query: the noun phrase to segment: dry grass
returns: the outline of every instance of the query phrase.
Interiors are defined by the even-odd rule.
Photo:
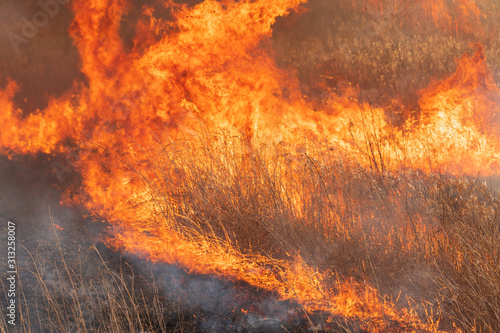
[[[164,304],[160,301],[156,287],[150,288],[148,294],[136,289],[133,269],[129,266],[124,266],[118,271],[110,268],[99,252],[95,245],[91,247],[84,253],[65,253],[54,230],[54,244],[41,246],[33,255],[24,248],[22,255],[30,256],[32,262],[25,267],[19,267],[18,280],[17,317],[15,330],[6,321],[4,315],[0,321],[0,331],[5,332],[127,332],[167,332],[180,331],[177,327],[168,328],[164,318],[168,318]],[[50,261],[54,252],[56,252],[56,259]],[[27,286],[28,282],[34,285]]]
[[[486,179],[420,173],[411,168],[389,173],[379,169],[367,170],[348,157],[336,155],[326,147],[291,146],[282,143],[253,145],[244,137],[224,132],[214,135],[209,133],[201,139],[162,146],[161,152],[151,165],[157,178],[148,180],[149,193],[156,193],[154,200],[167,214],[163,218],[176,220],[178,230],[189,230],[215,239],[222,239],[244,254],[271,254],[273,258],[291,260],[296,253],[310,266],[330,276],[332,287],[340,280],[369,281],[383,297],[388,297],[401,306],[413,305],[425,322],[440,323],[440,328],[454,330],[455,324],[467,331],[494,332],[500,329],[499,313],[500,279],[499,252],[500,248],[499,209],[500,198],[493,186],[487,186]]]
[[[491,193],[486,185],[460,179],[452,179],[441,185],[434,199],[435,204],[441,207],[439,213],[440,223],[446,242],[436,249],[437,253],[433,261],[438,277],[439,284],[446,288],[445,294],[447,303],[455,321],[468,331],[493,332],[500,330],[500,233],[499,205],[500,201],[497,193]]]
[[[162,139],[153,159],[146,162],[151,173],[144,175],[144,186],[153,197],[153,204],[163,212],[150,226],[154,230],[156,223],[175,221],[176,227],[188,237],[198,234],[214,241],[223,240],[239,252],[250,255],[268,255],[275,259],[290,260],[297,254],[310,266],[327,275],[332,288],[341,280],[368,281],[381,296],[394,300],[399,307],[413,307],[423,320],[434,323],[442,329],[453,330],[455,325],[468,332],[500,332],[500,196],[494,184],[485,179],[422,173],[408,168],[389,173],[383,166],[383,153],[368,128],[365,132],[373,150],[365,155],[372,169],[362,168],[355,159],[338,153],[326,144],[251,143],[246,137],[232,132],[204,133],[200,137],[177,141]],[[317,101],[327,97],[331,90],[342,90],[348,81],[361,87],[360,100],[377,104],[396,96],[406,105],[417,106],[418,90],[426,87],[433,78],[441,77],[456,70],[456,58],[470,50],[469,43],[478,39],[486,45],[485,52],[494,77],[499,82],[499,40],[468,35],[459,36],[416,28],[411,20],[403,27],[388,13],[355,12],[337,0],[325,7],[318,0],[319,17],[303,15],[294,26],[276,27],[273,41],[280,65],[297,68],[304,93]],[[67,263],[56,237],[54,252],[61,254],[56,262],[47,262],[45,248],[33,254],[29,270],[37,287],[35,294],[25,295],[20,281],[19,331],[68,332],[102,331],[107,332],[165,331],[180,330],[183,320],[178,319],[178,327],[168,327],[166,310],[157,293],[145,295],[134,288],[133,271],[126,266],[119,274],[110,268],[94,247],[79,258],[82,268],[91,265],[98,267],[98,274],[91,276]],[[5,316],[0,316],[0,331],[7,331]],[[402,111],[388,107],[387,116],[393,116]]]
[[[500,197],[495,187],[484,179],[423,173],[409,169],[392,172],[365,169],[349,158],[335,153],[327,147],[294,146],[281,143],[254,145],[243,136],[223,131],[217,134],[207,133],[196,140],[186,140],[161,146],[161,151],[150,164],[154,178],[145,180],[145,185],[154,196],[154,204],[162,208],[162,218],[174,220],[179,230],[189,230],[187,237],[197,234],[206,235],[207,239],[226,241],[235,249],[244,254],[266,254],[275,259],[290,260],[297,254],[310,266],[330,277],[326,283],[335,288],[339,281],[366,281],[376,288],[379,295],[393,300],[400,307],[411,307],[425,320],[442,329],[453,330],[455,325],[470,332],[496,332],[500,330]],[[145,295],[134,289],[134,272],[126,266],[119,274],[112,270],[94,247],[79,256],[80,270],[67,263],[57,237],[53,250],[59,252],[60,259],[55,263],[47,263],[43,249],[32,255],[32,264],[29,269],[37,284],[36,293],[20,297],[20,331],[86,332],[91,331],[172,331],[165,318],[169,316],[157,293]],[[98,274],[89,275],[84,272],[89,265],[97,267]],[[4,331],[7,325],[2,317],[0,326]],[[179,319],[176,324],[187,323]],[[22,279],[19,288],[23,291]]]
[[[277,61],[282,67],[297,69],[303,93],[313,100],[329,97],[330,89],[341,91],[351,84],[360,87],[362,100],[381,105],[391,111],[402,111],[390,109],[392,100],[397,99],[412,109],[417,109],[418,91],[427,87],[432,80],[444,77],[454,72],[456,68],[456,60],[466,53],[471,51],[470,42],[480,42],[486,47],[485,54],[494,78],[500,83],[499,59],[500,55],[495,30],[498,24],[498,13],[493,0],[474,1],[486,16],[482,18],[484,34],[476,27],[475,33],[450,33],[440,27],[436,27],[431,18],[423,15],[421,2],[376,1],[386,4],[388,9],[379,11],[365,4],[375,1],[358,0],[354,1],[330,0],[315,0],[305,5],[310,11],[296,17],[279,19],[273,34],[273,44],[277,52]],[[459,27],[464,28],[465,22],[458,22]],[[459,17],[458,13],[451,12],[453,18]],[[453,1],[441,1],[447,5]],[[396,116],[395,121],[402,121]],[[396,5],[399,9],[393,10]]]

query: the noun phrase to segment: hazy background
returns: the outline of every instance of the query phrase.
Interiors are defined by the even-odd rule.
[[[500,26],[500,12],[494,0],[477,0],[476,4],[485,14],[475,25],[480,26],[484,33],[474,32],[449,33],[444,27],[436,26],[431,19],[411,6],[396,11],[392,10],[378,11],[367,5],[365,0],[311,0],[303,6],[305,10],[277,20],[272,39],[278,65],[297,72],[304,95],[316,101],[326,98],[329,89],[341,89],[350,83],[361,87],[362,97],[372,102],[381,104],[395,97],[414,107],[418,98],[417,91],[427,86],[432,78],[438,78],[454,71],[456,67],[456,59],[471,51],[470,42],[481,41],[486,47],[486,54],[496,80],[500,82],[500,45],[497,31]],[[3,0],[0,5],[0,86],[4,86],[8,77],[22,84],[22,90],[15,100],[18,106],[26,112],[45,108],[49,96],[57,96],[67,90],[75,79],[81,81],[85,79],[79,70],[79,55],[67,33],[73,17],[67,5],[25,45],[20,45],[20,52],[16,55],[7,37],[9,31],[20,35],[23,16],[30,19],[40,8],[35,0]],[[123,18],[121,33],[126,46],[130,44],[134,35],[134,28],[141,15],[141,6],[156,4],[155,0],[135,0],[131,2],[129,14]],[[168,17],[169,11],[157,6],[156,16]],[[191,6],[201,1],[182,1]],[[454,1],[448,0],[449,8],[455,8]],[[450,12],[451,17],[458,18],[458,14]]]
[[[470,42],[483,42],[490,67],[496,80],[500,83],[500,43],[498,34],[491,33],[500,27],[500,16],[494,0],[477,1],[478,6],[487,14],[481,20],[486,34],[472,32],[460,34],[450,33],[435,26],[428,17],[414,16],[417,11],[379,12],[361,5],[362,0],[355,0],[356,8],[347,0],[310,0],[303,11],[277,20],[271,41],[278,65],[296,73],[304,96],[313,103],[320,104],[333,91],[340,91],[349,85],[360,86],[360,99],[388,107],[394,98],[413,108],[418,108],[418,91],[427,86],[432,79],[445,76],[456,69],[457,60],[466,52],[471,52]],[[29,266],[27,251],[33,252],[53,244],[49,212],[49,207],[60,229],[59,236],[67,253],[85,253],[93,243],[98,243],[107,226],[103,223],[92,223],[84,217],[86,213],[60,205],[61,189],[70,184],[76,175],[69,172],[60,180],[54,172],[54,163],[65,163],[60,157],[36,156],[15,157],[12,161],[1,155],[0,160],[0,235],[6,235],[7,220],[18,222],[18,243],[28,247],[17,251],[24,267]],[[7,37],[10,32],[21,35],[22,17],[30,18],[41,9],[35,0],[3,0],[0,4],[0,89],[11,79],[21,84],[22,88],[14,102],[27,114],[46,107],[50,98],[59,96],[69,89],[75,80],[85,81],[84,75],[80,72],[79,55],[68,33],[74,14],[65,6],[25,45],[20,45],[20,52],[15,52]],[[232,285],[226,285],[213,279],[200,286],[200,281],[182,286],[186,294],[198,295],[200,289],[207,293],[204,300],[190,299],[197,306],[217,310],[223,304],[236,304]],[[155,4],[154,0],[133,0],[129,14],[123,18],[121,33],[126,49],[131,45],[137,21],[141,18],[141,6]],[[170,288],[165,294],[175,300],[181,289],[177,284],[167,285],[181,279],[185,273],[172,267],[162,266],[166,288]],[[58,256],[58,252],[48,252],[44,255],[47,262]],[[168,17],[169,11],[159,8],[155,15]],[[26,271],[23,277],[27,286],[33,277]],[[275,311],[281,313],[289,310],[287,306],[278,306]],[[0,236],[0,248],[5,248],[5,238]],[[137,265],[149,264],[129,259]],[[106,251],[106,247],[100,242],[100,251]],[[113,253],[106,253],[105,258],[113,258]],[[190,6],[198,1],[185,1]],[[146,266],[142,271],[152,270]],[[267,300],[261,307],[267,307]],[[273,298],[269,303],[276,304]]]

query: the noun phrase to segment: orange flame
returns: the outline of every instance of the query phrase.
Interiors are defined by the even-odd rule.
[[[70,31],[80,52],[86,83],[77,83],[62,97],[51,100],[47,108],[24,118],[11,100],[20,87],[12,81],[0,93],[0,121],[4,124],[0,136],[0,149],[3,154],[67,153],[76,149],[79,158],[74,167],[81,173],[86,196],[76,196],[92,211],[103,216],[121,228],[111,244],[145,256],[151,260],[178,264],[190,271],[217,275],[246,281],[263,289],[275,291],[284,299],[298,300],[307,311],[321,310],[350,317],[371,318],[372,331],[384,331],[386,318],[405,319],[416,328],[425,326],[411,312],[397,312],[392,305],[380,301],[376,293],[366,286],[340,284],[336,291],[325,286],[326,275],[312,270],[297,257],[294,263],[265,256],[246,256],[224,241],[215,242],[202,235],[185,236],[190,231],[178,230],[173,219],[157,223],[159,216],[170,216],[150,202],[155,194],[144,190],[141,177],[152,180],[156,176],[151,164],[160,143],[159,134],[166,126],[170,139],[194,132],[200,121],[212,128],[228,127],[244,131],[254,143],[287,141],[300,143],[304,136],[311,140],[326,138],[329,145],[354,158],[362,165],[383,172],[409,166],[429,172],[439,170],[454,173],[497,174],[500,159],[499,134],[495,126],[500,105],[500,92],[487,68],[481,47],[472,55],[463,55],[454,74],[432,84],[420,94],[419,109],[401,126],[392,126],[384,109],[356,100],[357,89],[350,88],[338,95],[332,93],[327,102],[317,111],[303,98],[296,78],[276,65],[268,41],[276,18],[298,9],[303,0],[206,1],[191,8],[164,1],[174,14],[175,22],[161,22],[153,18],[151,8],[144,8],[144,20],[139,24],[133,49],[129,53],[124,50],[119,34],[121,18],[126,12],[127,2],[123,0],[73,0],[75,18]],[[427,1],[423,4],[435,21],[452,27],[442,1]],[[472,2],[460,0],[463,16],[473,21],[480,13]],[[181,182],[182,170],[171,177]],[[141,206],[130,210],[130,204],[141,201]],[[169,31],[159,39],[156,34],[161,31]]]

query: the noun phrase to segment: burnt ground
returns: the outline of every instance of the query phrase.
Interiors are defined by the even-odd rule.
[[[59,331],[59,327],[54,327],[54,311],[44,298],[44,288],[66,312],[66,325],[71,332],[72,293],[87,293],[97,303],[109,293],[109,286],[102,286],[113,276],[121,279],[128,289],[120,289],[120,284],[112,286],[116,295],[136,294],[137,305],[141,308],[152,307],[159,308],[156,318],[148,317],[147,311],[142,311],[140,320],[149,321],[149,331],[188,332],[289,332],[322,331],[326,329],[330,332],[361,331],[357,325],[338,317],[339,324],[325,324],[325,316],[321,314],[305,314],[297,303],[280,301],[273,293],[260,290],[240,281],[226,281],[212,276],[190,274],[175,266],[151,263],[136,256],[111,250],[102,241],[112,227],[105,222],[94,218],[87,212],[77,207],[68,207],[61,204],[62,189],[75,179],[71,172],[61,173],[49,157],[41,155],[33,157],[16,157],[11,160],[0,156],[0,216],[1,282],[6,286],[6,261],[7,221],[16,222],[16,231],[18,274],[18,302],[25,304],[29,314],[29,330],[34,332]],[[104,324],[97,322],[109,317],[94,309],[84,314],[86,327],[91,331]],[[4,311],[7,297],[4,291],[0,297],[0,306]],[[92,292],[80,291],[86,286],[92,286]],[[59,252],[54,236],[54,229],[61,248]],[[65,271],[72,271],[72,280],[68,279]],[[18,315],[17,332],[21,328]],[[63,286],[76,283],[68,289]],[[62,289],[71,291],[66,293]]]

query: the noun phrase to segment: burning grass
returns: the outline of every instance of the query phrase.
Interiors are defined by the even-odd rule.
[[[148,161],[151,173],[136,175],[144,181],[144,194],[129,201],[131,209],[146,209],[151,219],[119,231],[110,243],[136,253],[143,253],[154,261],[176,262],[190,271],[214,274],[235,280],[240,279],[258,287],[276,292],[283,299],[299,301],[306,311],[321,311],[356,319],[365,330],[384,331],[454,329],[455,323],[465,330],[494,331],[498,328],[499,245],[498,196],[493,185],[487,186],[486,179],[428,174],[409,169],[383,173],[362,167],[353,159],[337,154],[328,147],[308,146],[307,142],[299,146],[291,146],[284,143],[253,145],[243,136],[223,132],[161,146],[154,160]]]
[[[324,314],[321,330],[381,332],[456,330],[498,332],[498,260],[498,193],[491,179],[469,177],[474,174],[497,175],[500,167],[499,97],[496,41],[496,6],[485,2],[431,0],[400,6],[391,1],[355,1],[342,10],[359,12],[347,23],[340,14],[335,25],[325,36],[331,59],[324,59],[326,83],[317,79],[308,93],[301,78],[279,66],[270,43],[276,20],[292,11],[301,12],[303,0],[205,1],[191,7],[168,0],[157,5],[168,10],[170,19],[157,17],[155,6],[143,7],[129,50],[120,34],[129,3],[125,0],[93,1],[74,0],[72,6],[75,16],[69,32],[79,52],[85,82],[76,82],[68,92],[52,99],[45,110],[25,116],[14,102],[22,86],[10,79],[0,93],[0,118],[6,125],[0,135],[0,152],[5,155],[38,154],[65,156],[68,165],[62,166],[79,174],[74,187],[65,189],[65,203],[80,205],[112,224],[115,232],[106,240],[108,245],[160,264],[176,265],[189,272],[247,284],[287,302],[296,302],[305,315]],[[113,307],[127,310],[121,314],[129,328],[140,324],[136,299],[122,286],[123,276],[109,274],[101,280],[113,280],[117,294],[106,292],[107,299],[121,299]],[[79,331],[87,329],[80,298],[70,297],[72,322]],[[63,263],[62,272],[69,283],[68,295],[78,294],[78,283],[91,291],[94,286],[72,275]],[[48,309],[66,308],[38,278]],[[113,308],[101,319],[108,330],[124,329]],[[364,26],[362,35],[351,40],[352,27],[367,19],[378,24]],[[69,323],[57,318],[51,324],[68,330]],[[356,77],[358,86],[344,83]],[[420,78],[414,74],[429,66]],[[35,259],[35,276],[41,276]],[[314,58],[317,51],[305,55]]]
[[[282,142],[257,144],[230,130],[207,132],[175,141],[159,138],[155,158],[133,162],[123,160],[114,166],[129,171],[127,181],[135,184],[138,193],[115,210],[117,219],[127,216],[147,217],[118,226],[107,243],[156,262],[176,264],[192,274],[206,274],[236,283],[245,282],[261,291],[274,293],[281,300],[295,302],[298,311],[310,316],[309,329],[336,332],[463,331],[494,332],[499,329],[500,271],[500,223],[499,218],[500,200],[494,179],[420,172],[410,168],[388,172],[366,168],[328,144],[320,145],[304,141],[297,146]],[[117,273],[109,268],[94,246],[87,251],[84,266],[99,266],[98,275],[90,276],[68,266],[57,241],[54,248],[62,255],[51,271],[39,253],[33,255],[33,265],[29,268],[38,285],[35,300],[38,312],[26,311],[27,302],[33,302],[33,294],[23,298],[21,331],[37,331],[38,327],[56,331],[126,331],[131,329],[145,331],[169,331],[180,325],[189,330],[200,329],[187,310],[166,312],[164,303],[154,287],[145,294],[134,291],[134,273],[129,267]],[[171,312],[181,313],[184,319],[172,318]],[[34,325],[34,317],[45,318]]]

